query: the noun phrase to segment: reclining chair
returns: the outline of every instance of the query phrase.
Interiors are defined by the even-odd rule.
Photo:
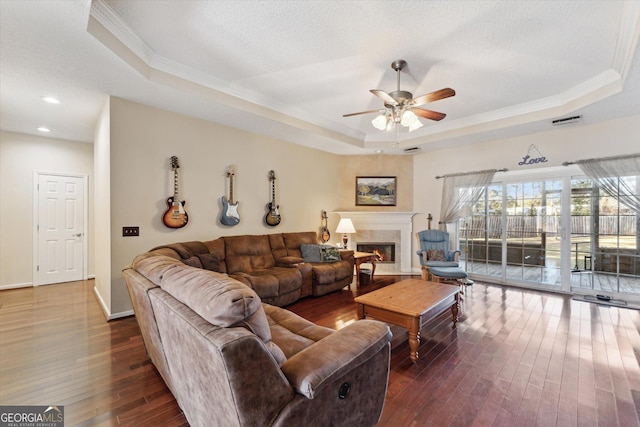
[[[424,230],[415,234],[420,248],[416,253],[420,258],[422,269],[421,279],[425,280],[429,280],[437,282],[457,282],[463,285],[467,278],[467,273],[459,267],[458,261],[459,257],[459,251],[454,251],[449,249],[449,233],[438,230]]]

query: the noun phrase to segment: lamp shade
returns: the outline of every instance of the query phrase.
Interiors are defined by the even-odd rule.
[[[336,230],[337,233],[356,233],[356,231],[352,222],[351,219],[347,218],[341,218],[339,222],[337,227]]]
[[[381,130],[385,130],[387,125],[387,119],[385,115],[381,114],[372,120],[372,122],[373,126],[378,129]]]

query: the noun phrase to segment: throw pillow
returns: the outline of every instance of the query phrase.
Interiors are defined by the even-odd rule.
[[[431,249],[427,251],[427,256],[428,260],[433,261],[446,261],[446,256],[445,258],[444,250],[431,250]]]
[[[339,249],[330,245],[302,244],[300,248],[302,256],[305,262],[335,262],[341,260]]]
[[[336,262],[341,260],[339,249],[335,247],[328,245],[321,245],[321,262]]]
[[[311,244],[303,244],[300,246],[301,254],[305,262],[320,262],[321,260],[319,245]]]

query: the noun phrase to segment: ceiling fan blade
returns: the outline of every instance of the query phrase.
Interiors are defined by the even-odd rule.
[[[445,88],[440,90],[414,98],[412,103],[415,105],[422,105],[427,103],[454,96],[456,92],[450,88]]]
[[[371,110],[360,112],[345,114],[344,113],[343,117],[348,117],[358,115],[369,114],[371,113],[382,112],[386,110],[377,109],[375,110]]]
[[[439,121],[446,117],[446,114],[429,110],[427,110],[419,108],[411,108],[410,110],[416,114],[418,116],[432,120],[437,121]]]
[[[398,103],[395,99],[385,92],[381,90],[370,90],[370,92],[382,99],[385,103],[386,104],[393,105],[397,105]]]

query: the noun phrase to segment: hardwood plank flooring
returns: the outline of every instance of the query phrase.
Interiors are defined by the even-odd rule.
[[[458,326],[453,330],[449,313],[444,313],[423,328],[418,364],[410,362],[406,331],[393,325],[392,356],[388,391],[380,426],[640,426],[640,311],[603,306],[572,300],[567,296],[477,283],[465,289]],[[93,294],[93,280],[38,287],[0,291],[0,405],[64,405],[67,426],[188,426],[186,419],[157,372],[146,356],[136,320],[132,317],[106,322]],[[353,296],[374,290],[406,277],[378,275],[372,284],[355,289],[355,285],[322,297],[302,300],[286,308],[316,323],[338,329],[357,320]]]

